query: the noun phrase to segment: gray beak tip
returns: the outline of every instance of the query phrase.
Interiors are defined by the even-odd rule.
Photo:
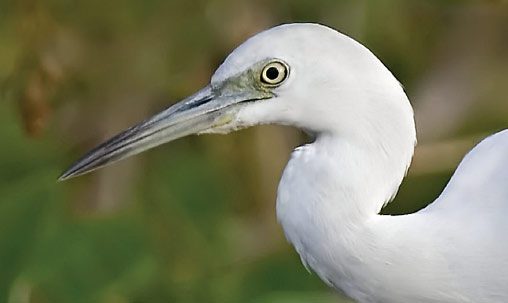
[[[71,168],[65,171],[57,178],[57,182],[67,181],[68,180],[83,174],[73,168],[75,167],[73,165]]]
[[[57,182],[60,182],[65,181],[73,177],[72,173],[67,171],[63,173],[57,178]]]

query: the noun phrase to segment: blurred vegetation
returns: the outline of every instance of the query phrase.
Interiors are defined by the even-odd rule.
[[[0,176],[0,303],[45,302],[316,302],[340,302],[340,298],[314,276],[306,272],[277,225],[274,210],[276,183],[291,150],[305,138],[295,130],[278,127],[261,127],[226,136],[207,136],[186,138],[82,178],[59,184],[55,179],[65,167],[92,146],[116,132],[202,87],[223,58],[247,37],[263,29],[285,22],[309,21],[327,24],[356,38],[373,50],[403,83],[414,105],[419,133],[419,143],[412,168],[396,200],[383,211],[392,215],[420,209],[435,198],[466,151],[485,135],[508,126],[508,55],[508,5],[506,1],[400,0],[367,1],[305,0],[258,1],[250,0],[172,1],[0,0]]]

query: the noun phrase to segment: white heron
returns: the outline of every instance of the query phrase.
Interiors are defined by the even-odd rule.
[[[293,244],[305,266],[312,269],[323,281],[359,302],[468,302],[481,303],[508,302],[508,131],[502,131],[484,140],[465,157],[443,192],[431,205],[415,213],[396,216],[378,214],[382,207],[394,197],[411,161],[416,140],[413,111],[401,85],[386,67],[366,48],[351,38],[325,26],[314,24],[288,24],[275,27],[253,36],[232,52],[214,74],[209,85],[192,96],[112,138],[87,154],[61,176],[61,180],[82,174],[147,149],[178,138],[197,133],[224,133],[259,124],[281,124],[297,127],[313,135],[314,141],[294,150],[282,176],[278,189],[276,205],[277,216],[288,240]]]

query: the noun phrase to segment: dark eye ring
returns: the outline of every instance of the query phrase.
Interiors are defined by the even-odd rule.
[[[275,86],[280,84],[287,78],[288,74],[288,68],[286,64],[282,62],[278,61],[274,61],[267,64],[263,69],[261,75],[261,81],[266,84],[271,86]]]

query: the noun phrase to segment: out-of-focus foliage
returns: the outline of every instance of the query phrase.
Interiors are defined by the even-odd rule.
[[[438,194],[465,151],[486,134],[508,126],[508,34],[508,7],[506,1],[355,0],[291,1],[218,0],[206,1],[170,0],[123,1],[73,0],[1,0],[0,11],[0,303],[43,302],[324,302],[338,302],[342,300],[302,267],[297,255],[286,242],[273,214],[277,180],[291,150],[304,137],[296,131],[277,127],[259,127],[228,136],[189,137],[71,182],[56,183],[58,173],[89,148],[106,137],[197,90],[207,82],[212,71],[237,44],[258,31],[283,22],[309,21],[327,24],[358,39],[380,57],[404,85],[415,107],[420,142],[411,171],[397,199],[384,212],[403,213],[421,208]]]

